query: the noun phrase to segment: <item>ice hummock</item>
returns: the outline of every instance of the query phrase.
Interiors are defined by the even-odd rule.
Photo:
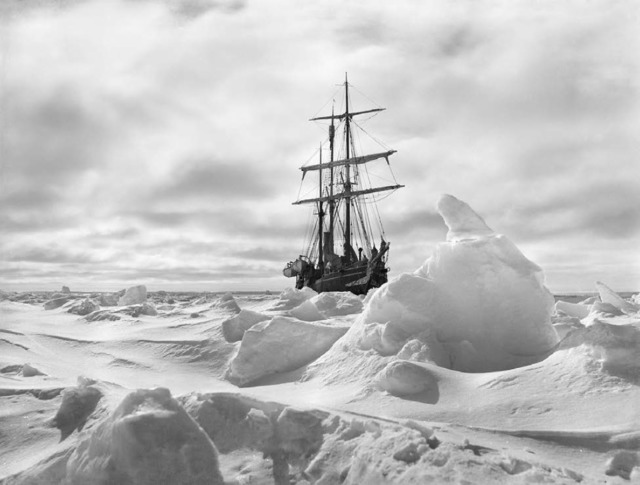
[[[254,325],[270,318],[265,314],[247,309],[241,309],[239,313],[229,318],[222,322],[222,331],[226,341],[229,342],[234,342],[242,340],[244,333]]]
[[[230,363],[227,378],[236,385],[243,386],[268,375],[295,370],[311,362],[327,351],[347,330],[346,327],[332,326],[302,321],[291,317],[274,317],[273,319],[255,324],[245,332],[237,353]]]
[[[217,449],[206,434],[171,395],[167,389],[159,388],[149,390],[141,389],[130,393],[106,420],[102,421],[89,435],[78,444],[66,463],[66,484],[157,484],[161,483],[182,484],[208,483],[215,485],[224,483],[219,469]]]
[[[483,372],[503,370],[543,360],[560,340],[550,320],[555,300],[545,285],[541,269],[523,255],[506,236],[493,232],[467,204],[449,195],[443,195],[438,202],[438,209],[449,229],[446,242],[439,243],[430,257],[412,274],[401,274],[377,291],[366,304],[361,320],[352,330],[356,345],[364,349],[373,348],[383,355],[397,355],[409,341],[414,346],[423,346],[422,358],[447,368],[468,372]]]
[[[627,301],[621,297],[604,283],[597,281],[595,284],[602,302],[603,303],[611,305],[623,313],[631,315],[640,312],[640,305],[631,301]]]
[[[123,306],[146,303],[147,299],[147,289],[145,285],[138,285],[127,288],[124,294],[120,297],[118,301],[118,305]]]
[[[80,385],[67,388],[62,391],[62,401],[60,407],[51,424],[61,431],[60,441],[64,441],[75,430],[81,430],[87,419],[94,411],[103,394],[98,388],[87,385]]]
[[[317,292],[310,288],[305,287],[299,290],[294,288],[287,288],[280,294],[279,299],[271,308],[275,310],[291,310],[303,303],[303,302],[316,296]]]
[[[437,203],[437,210],[444,220],[449,230],[446,237],[447,241],[452,242],[463,241],[467,239],[476,239],[482,237],[487,237],[495,235],[494,231],[488,226],[481,216],[476,213],[468,204],[450,195],[446,194],[441,196]]]
[[[598,292],[598,296],[590,297],[578,303],[574,303],[558,300],[555,305],[553,318],[555,329],[565,336],[567,329],[576,329],[597,324],[603,319],[609,319],[613,317],[623,317],[632,322],[640,313],[640,305],[636,301],[638,295],[634,295],[627,300],[600,281],[596,281],[595,286]]]

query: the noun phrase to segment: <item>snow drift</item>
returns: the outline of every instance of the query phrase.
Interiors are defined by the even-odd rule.
[[[611,375],[622,377],[629,381],[639,383],[640,379],[640,325],[616,325],[596,320],[589,326],[576,329],[567,335],[560,344],[559,351],[566,349],[578,349],[589,357],[592,367]]]

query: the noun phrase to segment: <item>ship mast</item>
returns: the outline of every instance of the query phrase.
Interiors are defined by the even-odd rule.
[[[324,217],[323,208],[323,203],[320,199],[318,202],[319,234],[318,245],[318,266],[322,272],[324,267],[323,256],[323,215]],[[319,157],[319,163],[320,167],[319,172],[319,198],[321,199],[323,194],[322,166],[322,144],[320,144]]]
[[[333,198],[329,200],[329,211],[330,215],[329,228],[329,239],[327,242],[332,254],[333,254],[334,248],[333,242],[334,240],[334,224],[335,200],[333,199],[334,191],[334,172],[333,168],[334,156],[334,139],[335,135],[334,112],[334,106],[332,106],[331,124],[329,130],[330,152],[330,176],[329,195]]]
[[[351,191],[350,168],[350,164],[348,161],[350,158],[350,117],[349,108],[348,85],[347,75],[345,72],[345,131],[346,151],[345,176],[344,184],[345,204],[345,217],[344,240],[344,256],[347,264],[351,262],[351,254],[352,250],[351,245]]]

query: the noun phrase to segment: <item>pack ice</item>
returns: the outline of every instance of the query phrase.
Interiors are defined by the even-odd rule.
[[[550,320],[555,300],[544,284],[541,268],[525,257],[507,237],[496,233],[465,203],[450,195],[444,195],[438,200],[437,208],[449,229],[446,241],[438,244],[433,253],[415,273],[400,275],[381,288],[370,298],[362,316],[361,324],[353,328],[350,336],[363,349],[372,348],[384,355],[411,354],[413,360],[431,361],[443,367],[468,372],[484,372],[508,369],[539,361],[547,357],[559,340]]]

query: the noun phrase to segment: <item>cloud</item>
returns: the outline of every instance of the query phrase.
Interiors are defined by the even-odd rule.
[[[247,285],[268,279],[300,251],[307,213],[290,205],[299,190],[299,166],[313,154],[327,127],[305,123],[325,103],[325,111],[348,70],[354,103],[365,108],[379,104],[389,109],[364,127],[399,152],[391,162],[399,183],[407,186],[380,203],[383,222],[392,246],[393,271],[413,270],[446,231],[433,208],[440,193],[451,193],[471,204],[497,232],[503,232],[548,263],[553,284],[577,285],[583,277],[568,270],[584,265],[600,269],[613,250],[630,260],[634,257],[626,242],[638,236],[637,127],[640,120],[640,62],[637,58],[640,37],[634,22],[637,7],[625,2],[512,2],[508,5],[439,1],[417,4],[272,1],[268,2],[142,0],[44,3],[35,1],[4,3],[5,22],[0,47],[3,69],[0,217],[2,247],[25,247],[22,253],[3,253],[14,282],[84,273],[92,282],[136,279],[136,275],[174,284],[181,278],[211,285]],[[620,281],[630,282],[640,269],[617,262]],[[29,262],[21,275],[14,257],[20,254]],[[577,249],[586,240],[595,249],[578,257]],[[71,266],[84,255],[94,264]],[[69,252],[46,252],[54,247],[74,249]]]
[[[48,186],[39,188],[32,185],[24,183],[20,184],[13,182],[16,184],[6,184],[10,185],[0,196],[0,204],[7,210],[12,210],[24,209],[28,210],[37,209],[43,209],[51,206],[61,199],[61,195],[56,191],[54,187]]]
[[[171,0],[167,2],[172,11],[177,15],[189,19],[193,19],[210,12],[213,10],[219,10],[226,13],[237,13],[246,7],[246,2],[239,0],[228,0],[224,1],[216,0]]]
[[[233,207],[222,207],[216,210],[186,211],[181,212],[175,211],[169,212],[153,210],[143,210],[122,212],[122,216],[131,224],[141,228],[141,236],[161,230],[170,231],[193,231],[199,228],[217,240],[224,240],[230,245],[235,241],[252,241],[257,239],[269,243],[280,244],[284,242],[291,243],[291,234],[298,236],[300,232],[304,230],[304,219],[294,219],[280,218],[278,214],[258,213],[248,205]],[[233,247],[229,246],[227,250],[233,252]]]
[[[4,168],[10,188],[14,184],[20,187],[28,186],[33,192],[33,186],[43,186],[46,191],[56,184],[71,184],[87,170],[102,160],[105,148],[109,141],[110,132],[100,114],[91,110],[96,109],[83,100],[81,95],[66,87],[62,86],[52,89],[39,98],[29,99],[27,92],[20,92],[8,102],[8,108],[5,115],[10,121],[4,130],[4,145],[6,161]]]
[[[59,247],[50,246],[45,248],[41,247],[22,247],[4,251],[6,260],[10,262],[55,263],[91,264],[102,261],[97,255],[89,252],[80,251],[80,252]]]
[[[442,218],[434,209],[424,208],[406,211],[388,218],[390,219],[384,223],[385,231],[397,241],[406,240],[410,238],[436,239],[442,239],[446,235],[447,229]]]
[[[265,261],[273,263],[274,261],[277,266],[281,261],[283,268],[285,262],[294,258],[288,250],[288,248],[283,248],[280,246],[273,247],[261,246],[254,246],[241,250],[231,251],[230,255],[239,260],[246,261],[246,260],[255,261]]]
[[[277,186],[268,184],[268,173],[261,169],[257,163],[252,164],[241,161],[235,162],[224,162],[213,159],[201,159],[187,162],[163,186],[157,188],[154,196],[158,198],[166,198],[174,201],[190,198],[197,198],[201,201],[212,200],[261,199],[273,195],[277,190]],[[251,167],[251,172],[248,172],[247,167]]]

